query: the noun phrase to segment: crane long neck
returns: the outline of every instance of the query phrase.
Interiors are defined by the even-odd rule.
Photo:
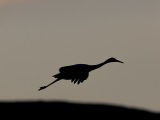
[[[91,65],[90,67],[90,71],[97,69],[108,63],[109,63],[109,61],[105,61],[101,63],[96,65]]]

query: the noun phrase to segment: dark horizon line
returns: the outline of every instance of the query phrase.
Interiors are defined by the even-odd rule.
[[[128,106],[126,105],[121,105],[108,103],[94,102],[81,102],[60,100],[8,100],[4,101],[6,100],[1,100],[0,102],[0,106],[5,105],[3,104],[8,105],[34,105],[39,104],[44,105],[42,104],[49,105],[60,105],[62,108],[62,105],[69,106],[73,106],[77,107],[82,106],[87,106],[102,107],[110,108],[114,109],[118,108],[119,109],[131,110],[140,112],[144,112],[154,114],[159,114],[160,116],[160,112],[159,111],[155,111],[141,108]]]

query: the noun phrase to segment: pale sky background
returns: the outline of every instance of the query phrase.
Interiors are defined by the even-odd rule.
[[[0,100],[64,100],[78,102],[94,102],[110,104],[114,104],[131,107],[144,108],[149,110],[160,111],[160,53],[160,0],[0,0],[0,84]],[[54,80],[51,76],[58,73],[59,67],[80,63],[93,64],[97,64],[104,61],[110,57],[114,57],[125,62],[125,64],[113,63],[103,66],[103,67],[92,72],[87,80],[82,84],[78,85],[74,84],[69,81],[60,81],[44,90],[39,92],[38,90],[40,86],[46,85]]]

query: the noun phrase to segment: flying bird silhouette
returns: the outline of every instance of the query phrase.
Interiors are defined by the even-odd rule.
[[[49,84],[45,86],[40,87],[40,89],[38,91],[42,90],[48,87],[54,83],[58,81],[63,79],[67,80],[71,80],[71,82],[79,84],[83,82],[88,78],[89,74],[89,72],[93,71],[94,70],[99,68],[108,63],[115,62],[123,63],[123,62],[116,59],[112,57],[113,58],[110,58],[103,62],[99,64],[95,65],[82,64],[78,64],[67,66],[61,67],[59,70],[60,74],[59,72],[58,74],[51,76],[57,78],[56,80]]]

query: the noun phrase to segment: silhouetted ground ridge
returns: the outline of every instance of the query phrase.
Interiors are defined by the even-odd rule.
[[[47,118],[49,119],[51,117],[59,117],[71,118],[75,116],[79,118],[80,117],[85,117],[94,118],[96,117],[101,118],[101,117],[108,118],[125,118],[129,119],[134,118],[140,119],[138,118],[152,118],[152,120],[160,118],[160,114],[144,110],[135,109],[111,105],[99,104],[84,104],[80,103],[62,102],[46,102],[38,101],[36,102],[1,102],[0,105],[0,112],[1,114],[6,113],[9,115],[8,117],[14,116],[17,117],[20,115],[22,115],[24,117],[28,117],[30,116],[38,118]]]

